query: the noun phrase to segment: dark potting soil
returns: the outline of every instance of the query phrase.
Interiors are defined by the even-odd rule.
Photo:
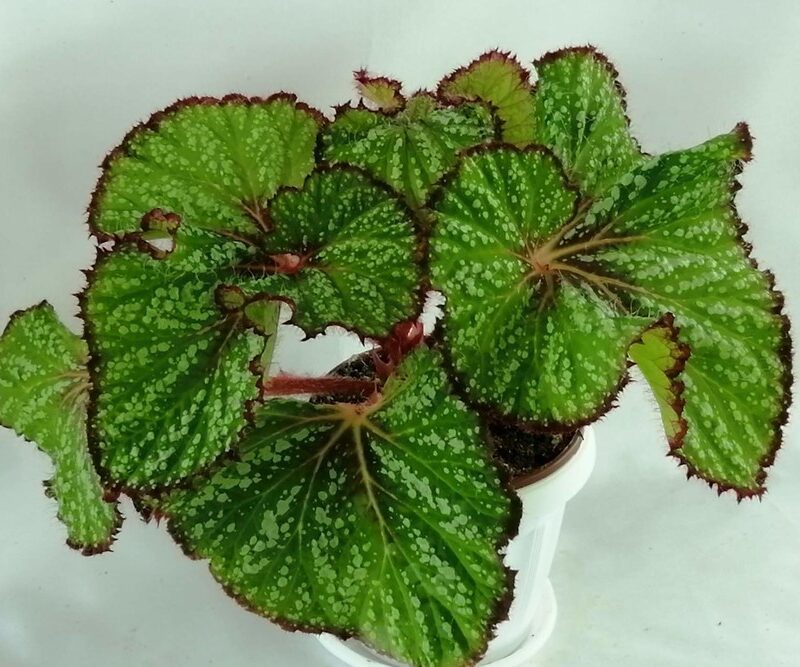
[[[495,457],[508,467],[513,477],[525,476],[545,466],[555,460],[568,446],[575,436],[574,432],[564,434],[532,433],[521,429],[512,424],[499,420],[487,419],[487,428],[489,439],[494,449]]]
[[[526,476],[552,462],[569,446],[575,436],[574,432],[563,434],[533,433],[521,429],[508,421],[487,417],[484,421],[487,433],[495,458],[510,471],[512,478]],[[369,351],[354,356],[338,365],[329,374],[357,378],[371,378],[376,375]],[[336,395],[338,396],[317,396],[312,399],[313,403],[358,402],[362,398],[358,396]]]

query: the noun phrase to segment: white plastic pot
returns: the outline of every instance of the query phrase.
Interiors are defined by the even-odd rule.
[[[550,570],[560,531],[565,505],[585,484],[594,467],[596,454],[594,431],[590,426],[582,430],[582,438],[539,472],[538,478],[518,490],[523,506],[523,514],[518,535],[509,544],[505,558],[506,565],[517,572],[514,599],[507,619],[498,625],[496,634],[479,666],[506,667],[520,667],[530,665],[531,657],[540,650],[554,629],[557,613],[556,600],[549,579]],[[330,634],[323,634],[318,639],[326,649],[344,663],[353,667],[373,667],[377,665],[401,666],[400,663],[377,654],[355,639],[344,641]]]

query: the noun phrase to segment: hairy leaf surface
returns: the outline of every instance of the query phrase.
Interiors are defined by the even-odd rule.
[[[263,338],[251,329],[241,310],[224,310],[217,300],[217,287],[235,264],[253,255],[250,246],[202,229],[181,226],[175,233],[174,250],[162,259],[156,259],[129,240],[109,253],[101,253],[82,299],[83,316],[89,333],[94,403],[90,429],[100,451],[102,466],[112,482],[127,487],[146,488],[174,483],[212,462],[230,446],[245,423],[245,404],[259,393],[249,364],[263,349]]]
[[[50,304],[43,303],[15,314],[0,339],[0,422],[21,436],[36,443],[52,460],[55,470],[53,478],[45,484],[49,494],[57,500],[59,507],[58,517],[66,526],[69,545],[88,555],[108,550],[121,521],[115,502],[108,502],[89,454],[86,437],[86,404],[88,388],[87,352],[85,343],[61,324]]]
[[[590,47],[566,49],[548,54],[535,62],[538,78],[534,100],[533,142],[549,147],[560,160],[568,176],[579,185],[583,195],[598,195],[644,159],[637,143],[631,136],[625,109],[624,91],[617,80],[617,72],[604,56]]]
[[[144,217],[142,232],[121,240],[112,252],[101,254],[83,300],[83,313],[90,335],[95,398],[92,431],[99,448],[104,469],[114,483],[141,489],[172,484],[198,471],[231,447],[245,421],[246,404],[258,395],[250,362],[265,350],[261,334],[273,334],[277,321],[271,300],[292,302],[295,321],[311,335],[335,323],[369,336],[386,336],[395,322],[412,317],[419,311],[417,248],[409,212],[392,192],[355,169],[339,167],[315,172],[300,189],[283,189],[262,216],[269,232],[256,246],[252,240],[233,238],[226,232],[180,224],[175,216],[155,209]],[[152,244],[171,240],[168,251]]]
[[[694,148],[653,158],[620,177],[601,199],[565,212],[576,197],[558,178],[537,179],[548,159],[541,152],[498,148],[469,157],[437,206],[438,223],[432,245],[433,276],[449,298],[446,331],[456,369],[464,374],[468,389],[475,398],[551,427],[592,417],[610,398],[599,402],[583,388],[595,383],[607,390],[612,384],[613,359],[627,348],[637,327],[671,312],[691,353],[683,375],[687,433],[677,453],[700,475],[742,495],[763,491],[764,468],[775,453],[788,399],[787,326],[768,276],[755,269],[740,239],[741,229],[732,201],[740,161],[749,158],[750,138],[744,125]],[[519,322],[516,329],[500,327],[491,346],[485,342],[487,315],[479,310],[493,312],[498,321]],[[574,306],[576,295],[597,307],[596,320]],[[513,382],[523,389],[526,400],[513,400],[506,386]],[[552,401],[556,387],[569,387],[573,410],[565,393]],[[555,364],[538,361],[551,350]],[[592,342],[583,346],[575,338],[583,334]],[[514,304],[514,288],[526,294]],[[465,251],[464,259],[454,259],[458,247]]]
[[[319,405],[289,400],[271,400],[258,410],[255,426],[240,447],[239,460],[225,464],[208,480],[197,484],[195,489],[173,491],[164,504],[172,533],[190,554],[209,559],[213,574],[229,592],[249,608],[289,626],[359,636],[379,650],[418,666],[445,667],[468,664],[485,649],[488,633],[508,594],[506,576],[498,550],[518,523],[517,507],[488,457],[475,415],[453,397],[435,352],[421,348],[405,360],[376,403]]]
[[[480,104],[465,104],[458,106],[442,106],[431,95],[419,94],[408,100],[404,108],[394,113],[347,107],[339,109],[336,119],[323,134],[324,155],[329,161],[354,165],[363,168],[375,177],[403,194],[411,208],[417,208],[425,202],[434,184],[455,164],[458,151],[493,138],[495,133],[494,121],[489,111]]]
[[[295,312],[292,321],[310,334],[317,333],[334,322],[365,335],[379,337],[387,335],[394,323],[414,316],[420,309],[418,289],[421,274],[416,259],[417,241],[410,211],[388,188],[357,169],[339,166],[318,170],[308,178],[302,189],[284,189],[269,204],[269,224],[274,230],[264,240],[263,257],[242,266],[237,281],[246,291],[272,295],[292,302]],[[274,259],[288,256],[299,262],[297,270],[279,272]]]
[[[535,126],[536,122],[535,109],[529,72],[513,57],[500,51],[489,51],[475,60],[467,66],[455,70],[439,84],[438,92],[445,99],[452,102],[465,101],[487,101],[496,111],[502,126],[502,140],[520,146],[530,145],[536,137]]]
[[[152,209],[159,208],[177,213],[182,217],[184,225],[249,234],[264,226],[261,219],[265,202],[283,185],[299,186],[314,167],[314,147],[322,119],[319,113],[300,103],[292,95],[280,94],[267,99],[250,98],[234,95],[223,98],[191,98],[182,100],[155,114],[145,123],[134,128],[104,162],[102,176],[92,200],[89,223],[93,231],[103,237],[137,231],[142,217]]]
[[[385,77],[372,77],[365,70],[360,70],[354,73],[358,91],[362,98],[382,111],[393,112],[403,107],[406,101],[401,92],[402,85],[399,81]]]
[[[651,320],[617,312],[616,306],[583,282],[564,279],[556,284],[557,276],[539,275],[533,249],[545,243],[575,218],[577,194],[567,187],[557,161],[544,150],[504,147],[478,151],[465,158],[456,177],[446,187],[436,207],[436,225],[431,247],[432,282],[446,295],[444,330],[452,361],[472,398],[495,406],[503,413],[519,415],[546,428],[567,428],[589,420],[616,391],[625,371],[627,348]]]
[[[721,489],[734,487],[740,496],[763,492],[764,468],[771,463],[778,444],[789,396],[790,361],[787,320],[781,315],[782,297],[772,290],[772,277],[757,270],[748,255],[749,247],[741,242],[742,227],[732,203],[741,161],[750,158],[751,141],[745,125],[694,148],[652,159],[622,179],[609,192],[610,196],[597,202],[566,242],[574,248],[583,242],[591,252],[574,255],[575,262],[612,290],[618,291],[631,309],[674,313],[681,338],[692,350],[683,375],[687,433],[676,453],[697,474],[718,484]],[[621,244],[606,241],[627,237],[635,240]],[[615,276],[619,283],[611,284],[604,276]]]

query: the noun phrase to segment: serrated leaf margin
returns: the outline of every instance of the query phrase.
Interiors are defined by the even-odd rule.
[[[314,175],[336,172],[344,172],[357,175],[362,178],[371,186],[380,190],[388,196],[405,215],[413,231],[416,247],[411,259],[418,273],[417,287],[413,296],[414,305],[411,314],[403,321],[413,322],[418,320],[422,313],[427,292],[427,276],[424,261],[427,251],[427,237],[419,217],[413,212],[400,193],[362,168],[346,163],[333,163],[323,160],[318,160],[316,165],[300,186],[281,185],[264,210],[264,219],[269,228],[274,229],[275,225],[272,215],[272,202],[276,200],[284,193],[301,193],[307,181]],[[288,306],[292,313],[290,317],[281,323],[295,326],[304,333],[303,342],[324,334],[331,328],[337,328],[356,335],[361,343],[368,341],[380,342],[391,335],[391,329],[381,336],[339,321],[332,321],[319,328],[305,328],[296,321],[297,306],[294,300],[289,297],[266,291],[259,291],[250,296],[251,300],[265,300],[279,302]],[[363,108],[374,113],[392,113]]]
[[[631,381],[628,370],[627,355],[620,359],[620,380],[588,418],[570,422],[544,424],[502,411],[497,407],[470,397],[466,375],[457,369],[450,351],[445,330],[447,307],[445,302],[443,319],[429,337],[443,358],[443,367],[459,397],[469,408],[491,420],[506,424],[531,433],[545,433],[564,434],[571,433],[600,419],[617,406],[621,394]],[[463,159],[474,155],[499,149],[508,150],[519,153],[539,153],[550,157],[559,170],[563,186],[576,194],[573,210],[573,217],[580,205],[580,190],[568,177],[561,162],[551,149],[541,144],[529,144],[522,147],[498,140],[463,149],[458,155],[459,159],[452,169],[440,179],[425,204],[426,208],[433,210],[448,186],[458,175]],[[430,243],[436,224],[426,229],[426,255],[424,261],[427,290],[440,291],[432,281],[430,267],[431,258]],[[633,337],[628,346],[639,338]],[[650,327],[643,327],[642,333]]]
[[[406,103],[406,99],[402,92],[402,83],[398,80],[385,76],[375,76],[370,74],[364,67],[353,72],[356,88],[362,100],[366,98],[375,105],[377,109],[386,113],[395,114],[405,108]],[[394,106],[388,107],[379,103],[370,97],[367,91],[369,86],[381,86],[392,92],[394,99]]]
[[[757,487],[752,490],[718,481],[703,473],[683,456],[681,450],[685,434],[679,446],[673,448],[669,453],[679,460],[678,465],[686,468],[687,479],[697,478],[703,481],[719,495],[729,491],[734,493],[738,503],[746,499],[756,498],[760,500],[767,491],[766,485],[767,469],[773,465],[778,452],[783,444],[783,431],[789,417],[789,411],[792,401],[792,389],[794,381],[793,368],[793,347],[791,335],[791,323],[784,311],[785,303],[784,295],[776,286],[774,274],[769,270],[762,270],[752,255],[753,245],[744,238],[750,229],[742,219],[735,202],[735,195],[742,187],[738,177],[747,162],[751,161],[753,156],[753,137],[746,122],[738,122],[733,130],[739,137],[745,150],[744,156],[736,162],[731,179],[730,208],[732,218],[736,231],[736,240],[751,268],[762,275],[765,279],[773,304],[771,313],[780,324],[780,334],[781,342],[777,352],[784,369],[780,382],[781,396],[778,412],[772,424],[773,438],[768,449],[760,460],[760,471],[757,477]]]
[[[435,97],[443,104],[451,105],[468,102],[486,105],[495,120],[495,138],[499,141],[503,141],[502,137],[506,122],[500,118],[498,106],[485,99],[474,97],[468,98],[451,94],[446,91],[447,86],[460,76],[469,73],[474,68],[486,62],[496,61],[508,63],[519,76],[522,89],[527,91],[532,97],[535,91],[535,84],[531,83],[530,78],[531,74],[511,52],[498,49],[492,49],[485,52],[466,65],[458,67],[441,79],[437,85]],[[529,142],[519,147],[532,143]],[[533,109],[533,99],[531,103]]]
[[[584,45],[567,47],[547,52],[533,61],[534,68],[537,72],[540,67],[570,54],[589,55],[606,69],[613,80],[615,89],[619,97],[623,113],[629,130],[631,129],[631,120],[627,108],[628,104],[627,91],[621,82],[619,72],[616,67],[606,55],[592,44],[588,43]],[[634,134],[630,132],[630,137],[642,156],[648,157],[652,155],[642,150],[642,146]],[[532,85],[534,96],[538,88],[538,80]]]
[[[691,350],[688,344],[680,340],[680,329],[675,323],[675,319],[673,313],[667,313],[650,327],[648,331],[660,328],[667,332],[670,341],[675,344],[676,353],[673,357],[673,364],[664,371],[664,375],[670,382],[670,392],[673,398],[669,406],[676,414],[678,426],[676,432],[673,436],[668,436],[669,455],[676,456],[675,451],[682,446],[688,429],[688,424],[683,416],[685,401],[683,397],[685,386],[680,377],[691,354]],[[643,341],[639,339],[633,343],[634,345]],[[636,361],[630,361],[631,365],[636,365]]]
[[[290,103],[298,110],[308,113],[317,122],[318,130],[317,143],[322,129],[327,126],[328,120],[323,113],[299,99],[294,93],[279,91],[266,97],[248,96],[236,93],[229,94],[222,97],[204,96],[191,96],[182,98],[151,114],[148,119],[133,126],[123,137],[119,144],[105,156],[99,166],[101,173],[92,192],[87,209],[87,223],[90,235],[95,237],[99,243],[119,239],[124,235],[106,233],[95,224],[98,215],[110,172],[109,168],[115,160],[126,155],[134,139],[141,133],[147,131],[157,131],[161,123],[185,108],[195,106],[215,106],[220,107],[231,104],[249,105],[263,105],[278,101],[284,101]]]
[[[82,290],[74,295],[78,300],[79,307],[78,316],[84,324],[83,337],[87,344],[89,352],[87,364],[90,380],[90,386],[87,404],[87,440],[89,453],[95,468],[105,488],[116,495],[124,494],[134,500],[150,495],[155,495],[184,486],[196,476],[211,468],[228,453],[224,451],[214,460],[187,478],[170,484],[148,487],[137,487],[115,482],[109,472],[102,463],[102,453],[95,425],[99,391],[96,379],[99,374],[99,361],[94,353],[96,342],[95,332],[88,314],[88,292],[99,266],[120,249],[130,247],[159,261],[165,257],[154,255],[140,237],[140,232],[128,232],[117,239],[115,245],[110,248],[95,246],[96,255],[92,267],[82,271],[87,281]],[[244,424],[237,434],[229,449],[233,450],[252,421],[253,408],[258,399],[254,398],[246,401],[243,407]],[[259,362],[261,357],[260,353],[251,359],[248,368],[254,379],[254,386],[261,392],[262,374]],[[250,329],[266,340],[266,334],[262,333],[253,323],[242,327],[242,331]],[[143,216],[142,229],[146,231],[147,218],[153,211]],[[180,216],[173,213],[166,213],[170,216],[176,216],[180,225]],[[254,297],[248,299],[248,303],[258,299]],[[224,286],[225,282],[220,282],[217,287]]]
[[[464,667],[476,667],[486,652],[490,642],[496,635],[497,626],[507,619],[514,597],[517,572],[506,565],[503,554],[511,540],[517,536],[523,513],[523,505],[514,485],[512,476],[509,469],[498,463],[494,455],[485,420],[478,414],[479,437],[485,445],[485,455],[488,465],[496,470],[501,487],[509,501],[509,513],[506,525],[495,543],[495,551],[500,559],[506,582],[506,592],[495,604],[494,612],[489,619],[484,643],[470,662],[464,663]],[[257,609],[228,585],[219,580],[212,572],[212,576],[228,596],[244,609],[266,619],[287,631],[317,634],[326,633],[337,637],[343,641],[359,637],[354,633],[350,633],[337,628],[320,625],[294,623]],[[143,502],[135,502],[136,509],[145,521],[166,519],[166,529],[185,556],[194,561],[207,560],[190,548],[186,539],[169,520],[169,512],[154,511]],[[212,476],[217,469],[230,462],[239,461],[237,449],[230,449],[215,463],[194,477],[199,480]],[[450,384],[450,396],[464,404],[466,408],[471,410],[470,406],[455,389],[444,365],[446,379]],[[158,492],[164,493],[167,489]]]

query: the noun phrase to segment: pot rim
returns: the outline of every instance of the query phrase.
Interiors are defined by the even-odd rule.
[[[538,482],[555,473],[567,464],[575,455],[579,449],[584,439],[584,429],[580,428],[574,434],[568,445],[551,461],[529,472],[519,475],[513,476],[510,481],[511,485],[514,490],[519,490]]]

